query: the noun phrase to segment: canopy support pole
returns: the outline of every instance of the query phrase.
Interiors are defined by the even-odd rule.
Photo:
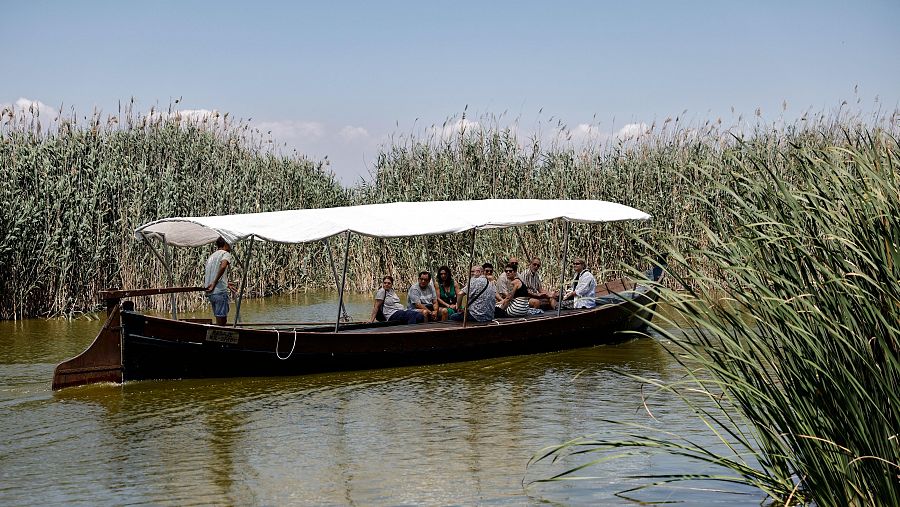
[[[163,243],[163,250],[168,261],[166,267],[169,280],[169,287],[174,287],[175,283],[173,269],[175,250],[174,244],[170,249],[165,240]],[[176,294],[171,292],[170,297],[170,302],[172,317],[173,320],[177,320],[177,307]]]
[[[145,234],[141,231],[141,239],[145,242],[152,252],[160,261],[163,265],[166,271],[169,282],[169,287],[174,286],[174,278],[170,264],[156,248]],[[172,293],[171,300],[171,310],[173,319],[177,320],[177,310],[176,306],[175,295]],[[162,244],[165,249],[165,234],[162,235]]]
[[[472,288],[471,283],[472,279],[472,275],[471,275],[474,262],[475,241],[477,229],[473,228],[472,230],[471,241],[468,277],[468,281],[466,287],[466,306],[463,315],[463,327],[465,328],[467,324],[467,319],[471,302],[471,298]]]
[[[338,333],[341,316],[341,312],[344,307],[343,302],[344,290],[348,265],[349,247],[350,245],[351,231],[348,230],[346,234],[346,240],[343,270],[340,287],[339,288],[339,303],[338,314],[335,325],[335,333]]]
[[[246,264],[240,263],[243,269],[240,291],[237,300],[234,327],[236,327],[240,321],[240,314],[242,301],[248,275],[253,246],[255,241],[255,235],[251,235],[246,258]]]
[[[333,274],[334,281],[336,288],[340,293],[341,288],[332,252],[327,237],[323,240],[322,240],[326,250]],[[350,319],[342,300],[340,306],[340,311],[341,319],[345,321],[349,321]]]
[[[564,247],[561,257],[560,289],[557,307],[557,317],[559,317],[561,313],[562,303],[566,285],[565,282],[565,274],[566,260],[571,222],[566,220]]]

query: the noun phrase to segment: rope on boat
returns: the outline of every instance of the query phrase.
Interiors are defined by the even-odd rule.
[[[285,360],[289,359],[292,355],[295,349],[297,341],[297,330],[295,327],[293,330],[293,344],[291,349],[289,353],[286,357],[281,357],[279,352],[280,338],[280,329],[273,329],[276,333],[276,344],[275,351],[276,357],[280,360]]]

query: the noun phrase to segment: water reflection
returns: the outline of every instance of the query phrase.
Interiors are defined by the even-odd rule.
[[[21,350],[5,354],[3,375],[14,387],[4,395],[0,426],[0,504],[275,504],[327,505],[536,503],[591,504],[614,502],[613,493],[624,488],[623,474],[641,471],[682,471],[686,463],[650,456],[590,472],[600,474],[600,480],[522,488],[525,462],[539,449],[584,434],[614,435],[618,429],[600,422],[609,419],[654,424],[642,409],[641,385],[622,377],[619,372],[666,379],[680,373],[657,339],[644,339],[565,352],[442,365],[290,377],[133,382],[121,386],[103,385],[48,392],[52,363],[27,364]],[[708,438],[672,399],[656,398],[649,405],[666,429],[694,432],[697,439]],[[312,318],[295,313],[296,301],[272,301],[248,307],[248,318]],[[64,353],[68,345],[44,345],[40,358]],[[348,305],[352,314],[368,310],[367,297]],[[544,464],[528,472],[547,476],[561,467]],[[734,502],[719,495],[708,495],[703,503]],[[759,505],[759,498],[750,498],[745,504]],[[698,498],[669,492],[673,498]]]

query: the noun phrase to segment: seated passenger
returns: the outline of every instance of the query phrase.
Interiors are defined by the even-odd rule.
[[[451,316],[458,311],[457,295],[459,292],[459,287],[453,279],[449,266],[442,266],[438,269],[437,276],[437,281],[439,292],[438,303],[442,310],[446,310],[448,316]]]
[[[530,297],[527,288],[516,272],[516,266],[512,263],[508,263],[504,270],[504,274],[507,279],[507,284],[510,288],[510,293],[499,302],[495,311],[496,316],[503,316],[514,317],[527,316],[529,313],[529,303]]]
[[[504,275],[498,277],[495,282],[496,290],[496,294],[495,298],[498,303],[503,299],[507,297],[511,292],[509,285],[509,279]],[[518,270],[518,259],[515,257],[511,257],[508,262],[508,264],[512,264],[517,272]]]
[[[467,294],[467,300],[465,312],[468,314],[468,319],[480,322],[487,322],[493,320],[494,316],[495,300],[495,287],[483,277],[483,267],[475,265],[471,271],[471,282],[459,290],[460,294]],[[462,311],[451,316],[451,319],[457,321],[463,321],[464,315]]]
[[[556,305],[556,301],[551,294],[544,290],[540,276],[538,272],[541,266],[541,260],[537,257],[533,257],[528,266],[521,275],[531,299],[529,303],[532,308],[555,309]]]
[[[408,324],[413,324],[425,321],[424,318],[420,312],[412,310],[404,310],[399,298],[393,288],[393,277],[389,275],[383,278],[383,286],[376,292],[375,299],[370,319],[370,322],[375,322],[380,310],[383,314],[386,321],[404,321]]]
[[[446,320],[448,313],[445,308],[440,308],[435,290],[429,271],[421,271],[419,275],[418,283],[411,286],[408,293],[408,309],[419,312],[424,316],[424,322],[442,320]]]
[[[570,288],[563,297],[562,308],[592,308],[596,306],[595,298],[596,296],[596,281],[593,275],[586,268],[585,260],[577,257],[573,262],[573,268],[575,272],[575,276]]]
[[[485,278],[490,282],[496,282],[494,274],[494,269],[493,265],[489,262],[482,263],[482,271]]]

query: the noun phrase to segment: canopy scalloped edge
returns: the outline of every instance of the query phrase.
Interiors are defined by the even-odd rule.
[[[650,219],[650,215],[632,207],[605,201],[587,200],[489,199],[472,201],[447,201],[401,202],[330,208],[289,210],[272,212],[201,217],[177,217],[161,219],[142,225],[135,230],[135,237],[139,239],[143,236],[155,238],[174,246],[199,246],[214,242],[220,235],[231,244],[250,237],[270,242],[294,244],[317,241],[350,231],[357,234],[373,237],[390,238],[457,233],[473,229],[503,228],[561,219],[573,222],[594,223]]]

